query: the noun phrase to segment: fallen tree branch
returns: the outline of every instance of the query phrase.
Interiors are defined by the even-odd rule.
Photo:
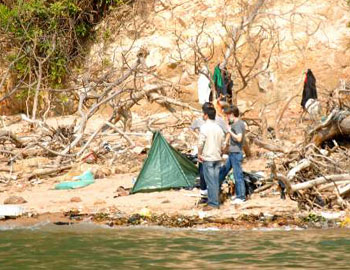
[[[6,167],[0,167],[0,172],[12,172],[11,167],[10,169],[7,165]]]
[[[251,136],[249,139],[255,144],[260,147],[268,150],[274,152],[278,152],[282,153],[287,154],[291,152],[291,150],[289,150],[281,146],[271,144],[258,139],[255,137]]]
[[[171,104],[177,106],[178,106],[189,109],[196,112],[201,112],[201,111],[187,104],[171,98],[164,96],[161,95],[153,92],[154,93],[150,93],[147,95],[151,98],[150,99],[158,103],[163,104]]]
[[[292,191],[294,192],[300,190],[311,188],[322,184],[327,183],[331,181],[336,182],[341,181],[350,180],[350,174],[341,174],[339,175],[332,175],[320,177],[317,178],[309,181],[292,185]]]
[[[326,120],[322,123],[318,125],[314,128],[308,132],[308,135],[312,135],[314,132],[319,131],[319,130],[328,126],[331,124],[334,117],[336,115],[340,112],[339,111],[336,107],[336,109],[333,109],[331,113],[328,116]]]
[[[274,183],[268,183],[260,187],[255,190],[254,189],[254,193],[259,193],[268,189],[274,185]]]
[[[0,131],[0,140],[3,139],[8,139],[13,143],[17,146],[16,147],[20,148],[24,147],[24,143],[13,133],[10,131]]]
[[[82,148],[77,154],[77,156],[80,156],[82,154],[92,141],[98,134],[99,133],[101,132],[104,126],[105,125],[100,125],[100,127],[91,135],[89,139]]]
[[[332,183],[329,183],[322,186],[317,189],[320,191],[322,191],[332,188],[332,187],[335,188],[333,181]],[[346,181],[340,181],[336,183],[335,184],[339,187],[340,185],[349,184],[350,184],[350,180]]]
[[[292,100],[300,95],[298,93],[297,95],[291,96],[287,101],[283,108],[281,110],[277,118],[276,119],[274,127],[275,131],[276,137],[279,138],[279,126],[281,119],[282,119],[285,112],[289,106]]]
[[[72,165],[67,165],[62,167],[56,168],[42,169],[38,169],[33,172],[33,173],[25,175],[22,177],[28,180],[33,179],[31,178],[38,177],[48,175],[59,172],[72,168]]]
[[[342,196],[346,194],[350,191],[350,184],[346,185],[346,186],[339,189],[339,194]]]
[[[128,141],[128,142],[131,147],[135,147],[135,144],[126,133],[122,132],[121,130],[111,123],[107,121],[104,123],[113,129]]]
[[[293,189],[291,184],[287,177],[282,174],[278,173],[276,175],[277,180],[279,180],[283,182],[286,188],[287,193],[292,194]]]
[[[311,164],[310,160],[306,159],[302,159],[296,166],[289,171],[287,175],[287,178],[289,181],[295,178],[296,173],[302,171],[302,170],[311,166]]]
[[[50,149],[46,147],[41,144],[38,143],[37,145],[41,148],[50,153],[57,156],[70,157],[74,157],[77,155],[73,154],[63,154],[56,151]]]

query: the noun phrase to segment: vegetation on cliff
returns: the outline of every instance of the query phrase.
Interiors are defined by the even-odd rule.
[[[84,43],[93,36],[93,27],[108,11],[112,7],[121,4],[123,0],[62,0],[56,1],[34,0],[27,1],[0,1],[0,35],[4,41],[1,46],[1,50],[5,52],[1,57],[3,62],[7,62],[11,69],[11,74],[16,82],[21,83],[25,82],[28,86],[22,90],[19,96],[34,98],[33,103],[34,111],[40,98],[39,91],[43,86],[47,87],[56,88],[61,86],[73,63],[79,62],[86,50]]]

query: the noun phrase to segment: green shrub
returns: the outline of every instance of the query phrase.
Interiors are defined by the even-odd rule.
[[[92,34],[93,25],[101,18],[111,5],[121,4],[124,1],[116,0],[60,0],[56,1],[36,0],[19,0],[14,2],[11,7],[0,3],[0,34],[5,35],[9,45],[11,46],[11,54],[6,58],[14,60],[13,54],[19,57],[14,67],[14,71],[18,73],[19,78],[37,74],[38,65],[42,60],[42,72],[43,76],[51,86],[58,85],[62,83],[70,67],[69,65],[84,54],[82,43]]]

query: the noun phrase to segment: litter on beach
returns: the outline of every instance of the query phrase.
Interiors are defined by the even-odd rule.
[[[14,205],[0,205],[0,217],[15,217],[20,216],[24,213],[24,209],[20,206]]]
[[[86,170],[82,175],[74,177],[73,180],[78,180],[80,181],[63,182],[55,186],[55,189],[60,190],[72,189],[81,188],[89,185],[93,183],[94,183],[94,176],[90,170]]]

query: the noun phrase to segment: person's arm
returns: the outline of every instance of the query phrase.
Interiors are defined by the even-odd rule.
[[[242,130],[238,130],[237,133],[237,134],[232,131],[231,128],[228,128],[228,133],[236,142],[241,143],[242,141],[243,135],[242,137],[243,132]]]
[[[199,121],[197,118],[196,120],[194,120],[189,128],[190,131],[192,135],[194,135],[195,138],[198,139],[198,135],[200,130],[200,126]]]
[[[229,129],[229,133],[232,138],[239,143],[243,142],[242,141],[242,137],[243,139],[242,133],[235,134],[235,133],[230,130]]]
[[[195,128],[197,129],[190,129],[191,134],[196,138],[198,139],[199,135],[199,128]]]
[[[226,152],[224,151],[228,149],[225,148],[229,145],[230,135],[231,134],[225,133],[224,132],[224,136],[225,140],[224,138],[221,148],[221,152],[224,153]]]
[[[198,157],[199,161],[203,161],[203,155],[202,157],[203,150],[205,143],[206,137],[204,133],[200,132],[198,142]]]
[[[228,145],[230,141],[230,135],[227,131],[225,138],[225,144]]]

